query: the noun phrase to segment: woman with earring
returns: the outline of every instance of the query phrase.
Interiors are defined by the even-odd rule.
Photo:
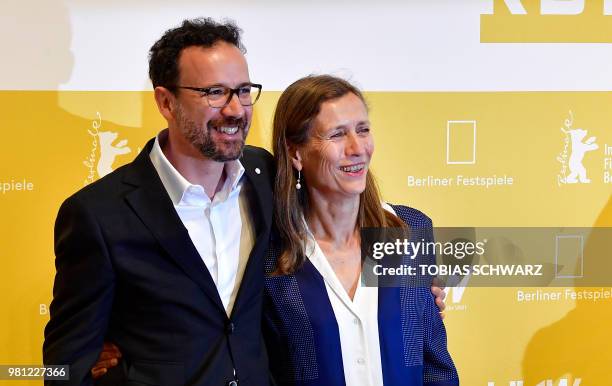
[[[446,346],[446,333],[429,285],[413,286],[367,287],[361,285],[364,269],[360,247],[362,227],[405,228],[410,234],[431,235],[432,220],[414,208],[383,204],[369,167],[374,148],[366,104],[360,91],[345,80],[325,75],[302,78],[291,85],[280,97],[274,117],[273,147],[276,167],[274,218],[276,227],[267,255],[264,301],[264,336],[268,350],[271,373],[277,386],[396,386],[401,385],[454,386],[459,384],[457,373]],[[107,342],[92,372],[96,378],[118,363],[121,355],[117,347]]]
[[[268,349],[272,375],[279,386],[386,386],[409,385],[446,386],[459,384],[457,372],[447,350],[445,329],[428,286],[365,287],[361,285],[363,267],[360,231],[362,227],[431,229],[431,220],[418,210],[403,206],[392,206],[382,203],[369,165],[374,149],[367,108],[361,92],[349,83],[336,77],[324,75],[302,78],[287,88],[280,97],[274,119],[273,147],[277,170],[275,190],[275,221],[277,230],[270,247],[266,265],[267,274],[264,304],[264,335]]]

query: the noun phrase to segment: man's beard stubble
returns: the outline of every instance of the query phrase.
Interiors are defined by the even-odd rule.
[[[236,119],[221,119],[208,122],[207,126],[199,125],[194,121],[186,118],[183,109],[179,106],[177,109],[177,120],[181,131],[187,140],[200,151],[203,156],[218,162],[223,162],[235,160],[241,157],[245,142],[247,131],[247,123],[244,118]],[[240,140],[223,142],[226,149],[221,149],[211,136],[211,133],[216,127],[225,126],[237,126],[239,132],[243,134]]]

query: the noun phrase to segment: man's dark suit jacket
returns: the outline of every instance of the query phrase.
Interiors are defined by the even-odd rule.
[[[264,275],[263,258],[267,249],[271,223],[273,166],[270,154],[262,149],[246,146],[241,161],[246,170],[244,189],[248,189],[249,201],[256,233],[256,238],[231,315],[227,316],[214,283],[178,215],[149,157],[153,143],[152,139],[134,161],[81,190],[66,200],[60,208],[55,227],[56,274],[50,320],[46,327],[43,351],[45,364],[70,364],[70,381],[56,384],[82,385],[91,384],[90,369],[95,363],[105,340],[110,340],[119,346],[123,354],[121,359],[126,385],[201,385],[222,386],[232,379],[234,361],[241,386],[263,386],[269,383],[268,365],[261,333],[262,296]]]

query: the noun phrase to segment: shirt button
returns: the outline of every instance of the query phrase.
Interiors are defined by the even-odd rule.
[[[353,318],[353,322],[356,326],[357,325],[361,322],[358,321],[360,320],[356,318],[354,320]]]
[[[255,173],[257,174],[261,174],[261,170],[259,168],[255,168]]]
[[[363,358],[359,358],[358,360],[357,358],[357,363],[361,365],[365,364],[365,360]]]

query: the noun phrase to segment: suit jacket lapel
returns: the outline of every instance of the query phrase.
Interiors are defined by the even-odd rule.
[[[272,216],[273,197],[272,192],[272,183],[275,173],[271,159],[262,156],[258,156],[247,146],[241,159],[245,172],[246,180],[244,184],[248,184],[249,196],[249,206],[256,235],[256,239],[248,261],[232,312],[233,316],[241,307],[242,303],[248,301],[249,295],[262,290],[263,286],[263,278],[265,274],[263,258],[268,249]]]
[[[150,140],[138,156],[126,171],[124,182],[137,187],[125,197],[129,206],[132,208],[168,254],[192,280],[196,282],[202,289],[225,314],[225,311],[216,287],[210,274],[190,238],[187,230],[180,219],[149,157],[154,140]]]
[[[259,238],[262,234],[269,231],[272,223],[272,207],[273,203],[272,184],[275,176],[275,172],[272,160],[261,156],[257,157],[248,145],[243,155],[241,161],[245,169],[245,174],[247,178],[247,182],[251,184],[255,193],[255,197],[251,199],[252,209],[253,215],[256,221],[256,232]]]

